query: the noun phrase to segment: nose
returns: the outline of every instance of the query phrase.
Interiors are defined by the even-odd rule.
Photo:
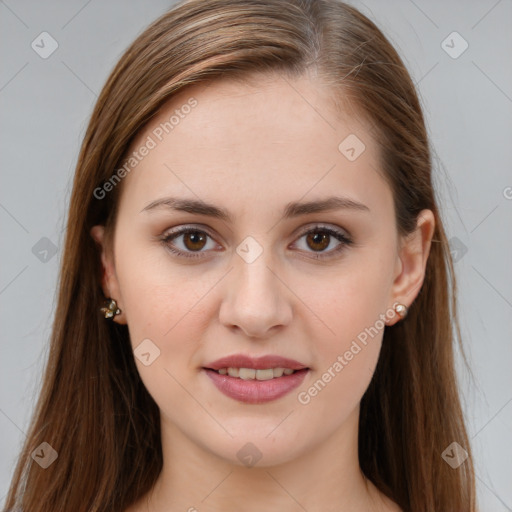
[[[292,299],[293,295],[287,287],[279,273],[274,267],[270,257],[265,257],[268,251],[264,251],[255,261],[248,263],[235,254],[234,268],[228,275],[224,285],[226,289],[220,309],[219,316],[220,323],[232,330],[241,330],[248,338],[265,338],[269,336],[290,323],[292,318]]]

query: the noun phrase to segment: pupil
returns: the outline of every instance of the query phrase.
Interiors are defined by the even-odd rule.
[[[329,235],[325,233],[321,234],[316,233],[312,235],[308,235],[308,242],[313,240],[313,244],[321,244],[320,250],[325,249],[329,244]],[[311,248],[315,249],[314,247]]]
[[[203,233],[197,232],[190,232],[185,234],[185,241],[187,245],[190,245],[186,242],[191,242],[193,247],[187,247],[192,250],[199,250],[204,246],[204,242],[205,238]],[[319,244],[322,246],[315,249],[323,250],[329,245],[328,240],[330,235],[323,233],[315,232],[317,233],[308,235],[308,242],[313,242],[313,244]],[[200,246],[196,247],[198,243]],[[203,244],[200,243],[203,242]]]
[[[196,232],[185,233],[185,242],[189,241],[192,243],[193,247],[189,247],[189,244],[187,244],[187,247],[192,250],[197,249],[201,249],[204,245],[205,244],[201,245],[201,241],[202,242],[204,242],[205,237],[202,233]],[[198,242],[200,245],[198,248],[196,245]]]

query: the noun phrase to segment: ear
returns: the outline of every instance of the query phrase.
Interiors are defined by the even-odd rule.
[[[105,227],[102,225],[96,225],[91,228],[90,233],[91,236],[99,247],[102,270],[101,287],[106,298],[111,298],[115,300],[122,313],[114,316],[113,319],[116,323],[122,324],[126,324],[126,316],[124,312],[122,296],[120,292],[120,288],[115,269],[113,250],[106,242],[105,235]]]
[[[418,215],[416,227],[414,231],[402,239],[397,260],[396,274],[392,287],[391,299],[393,304],[397,302],[402,303],[409,308],[417,296],[423,284],[427,262],[430,251],[431,243],[435,227],[435,218],[432,210],[422,210]],[[392,319],[387,322],[387,325],[394,325],[401,317],[397,314]]]

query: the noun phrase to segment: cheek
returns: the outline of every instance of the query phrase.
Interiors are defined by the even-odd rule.
[[[334,272],[330,275],[315,279],[311,278],[301,284],[297,281],[294,287],[298,291],[298,295],[306,298],[305,302],[312,312],[323,324],[322,335],[318,336],[317,343],[321,345],[320,353],[330,353],[341,350],[350,340],[354,339],[367,328],[373,326],[386,311],[392,278],[391,257],[388,262],[374,258],[354,258],[354,262],[350,262]],[[382,328],[379,321],[378,327]]]
[[[359,403],[371,380],[378,360],[385,326],[388,299],[392,277],[392,253],[391,248],[389,254],[375,250],[368,258],[362,257],[349,262],[330,279],[316,280],[316,287],[310,287],[306,303],[321,321],[317,334],[311,334],[311,349],[315,354],[315,371],[301,389],[302,397],[299,396],[299,403],[310,406],[319,414],[329,413],[334,422],[342,420]]]
[[[119,235],[116,241],[116,272],[123,302],[130,328],[137,335],[133,338],[134,343],[138,337],[152,334],[161,340],[201,297],[201,282],[190,283],[190,271],[183,270],[176,266],[170,265],[170,255],[158,241],[148,240],[150,235],[129,230],[126,226],[119,226]]]
[[[384,321],[378,317],[384,313],[371,293],[372,289],[366,288],[364,294],[360,292],[358,297],[351,293],[338,292],[336,298],[325,297],[324,307],[321,315],[325,322],[335,332],[314,338],[311,349],[316,353],[314,370],[298,391],[297,401],[309,417],[325,418],[315,427],[330,430],[335,429],[345,421],[358,406],[373,376],[381,348],[384,325]]]
[[[207,283],[200,280],[191,281],[187,273],[169,265],[169,258],[163,247],[144,245],[138,240],[121,231],[116,248],[116,269],[124,310],[126,314],[132,347],[137,357],[137,348],[143,342],[150,346],[146,340],[150,340],[154,346],[152,350],[158,354],[158,359],[149,367],[144,366],[139,359],[135,359],[143,380],[155,378],[154,373],[155,368],[167,369],[174,375],[176,371],[181,374],[189,369],[190,357],[197,345],[194,340],[199,339],[197,324],[198,303],[207,290]],[[169,386],[167,382],[163,389]]]
[[[197,368],[195,355],[204,337],[204,316],[201,299],[213,284],[199,279],[193,280],[179,272],[169,272],[169,266],[157,265],[144,266],[144,257],[141,253],[140,258],[127,258],[119,262],[118,276],[128,321],[128,328],[136,366],[144,385],[159,407],[163,415],[171,416],[175,421],[174,411],[180,411],[190,421],[200,424],[204,421],[204,411],[190,398],[199,394],[194,385]],[[146,365],[147,359],[138,355],[149,353],[150,364]]]

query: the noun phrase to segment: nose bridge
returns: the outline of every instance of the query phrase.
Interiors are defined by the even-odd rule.
[[[253,236],[247,236],[240,242],[236,248],[236,255],[234,255],[235,274],[239,287],[238,293],[251,296],[261,294],[267,295],[271,294],[276,284],[274,275],[270,269],[274,267],[276,263],[272,246],[272,237],[261,234],[257,238]]]
[[[265,246],[253,237],[247,237],[239,245],[234,256],[234,268],[229,277],[227,292],[221,308],[221,320],[225,325],[236,326],[243,330],[248,336],[261,337],[274,326],[287,324],[291,319],[291,307],[285,285],[276,277],[275,261],[269,243]]]
[[[271,254],[271,250],[267,247],[259,256],[252,261],[247,261],[242,257],[235,263],[237,284],[236,288],[240,301],[244,298],[251,299],[260,297],[262,299],[268,299],[275,296],[276,280],[274,273],[270,270],[273,266],[274,259]]]

